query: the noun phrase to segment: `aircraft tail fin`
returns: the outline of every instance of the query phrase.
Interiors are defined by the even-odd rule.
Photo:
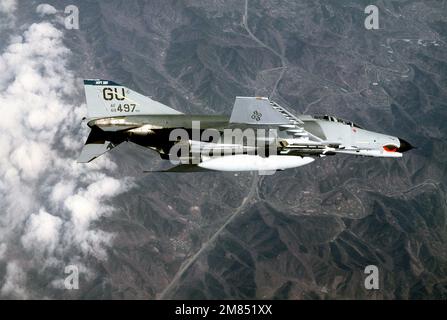
[[[148,114],[152,115],[163,114],[180,114],[182,113],[128,88],[112,81],[108,80],[97,80],[89,79],[84,81],[84,86],[87,104],[88,114],[88,118],[97,118],[132,115],[143,115]]]
[[[120,144],[124,140],[112,141],[108,141],[112,139],[108,138],[107,137],[106,133],[96,127],[93,127],[81,152],[77,160],[78,163],[87,163],[91,161],[105,153]]]

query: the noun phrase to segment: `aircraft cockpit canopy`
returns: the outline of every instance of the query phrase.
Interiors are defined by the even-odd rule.
[[[313,117],[316,119],[324,120],[332,122],[337,122],[352,126],[358,128],[363,129],[362,127],[350,121],[345,120],[334,116],[324,115],[317,115]]]

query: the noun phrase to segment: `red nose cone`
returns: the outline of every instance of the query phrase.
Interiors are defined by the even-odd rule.
[[[388,152],[397,152],[398,150],[397,146],[391,145],[387,145],[383,146],[383,149]]]

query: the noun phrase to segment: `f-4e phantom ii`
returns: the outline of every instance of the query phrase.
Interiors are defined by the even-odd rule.
[[[109,80],[84,80],[88,116],[86,121],[91,130],[77,162],[87,163],[126,141],[154,150],[159,153],[162,159],[171,160],[176,166],[164,171],[249,171],[272,172],[309,164],[317,158],[339,154],[347,154],[359,156],[399,158],[405,152],[413,148],[407,141],[397,137],[369,131],[351,122],[332,116],[295,115],[276,103],[264,97],[236,97],[233,109],[230,117],[218,115],[192,115],[184,114],[172,108]]]

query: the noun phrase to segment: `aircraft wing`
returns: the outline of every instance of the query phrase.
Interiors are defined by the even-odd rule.
[[[271,101],[265,97],[236,97],[232,113],[230,119],[230,123],[235,124],[260,125],[277,125],[279,130],[284,131],[291,136],[293,141],[294,139],[297,144],[301,140],[305,141],[310,140],[314,142],[319,142],[323,145],[324,143],[322,139],[305,130],[303,127],[303,121],[275,102]]]

